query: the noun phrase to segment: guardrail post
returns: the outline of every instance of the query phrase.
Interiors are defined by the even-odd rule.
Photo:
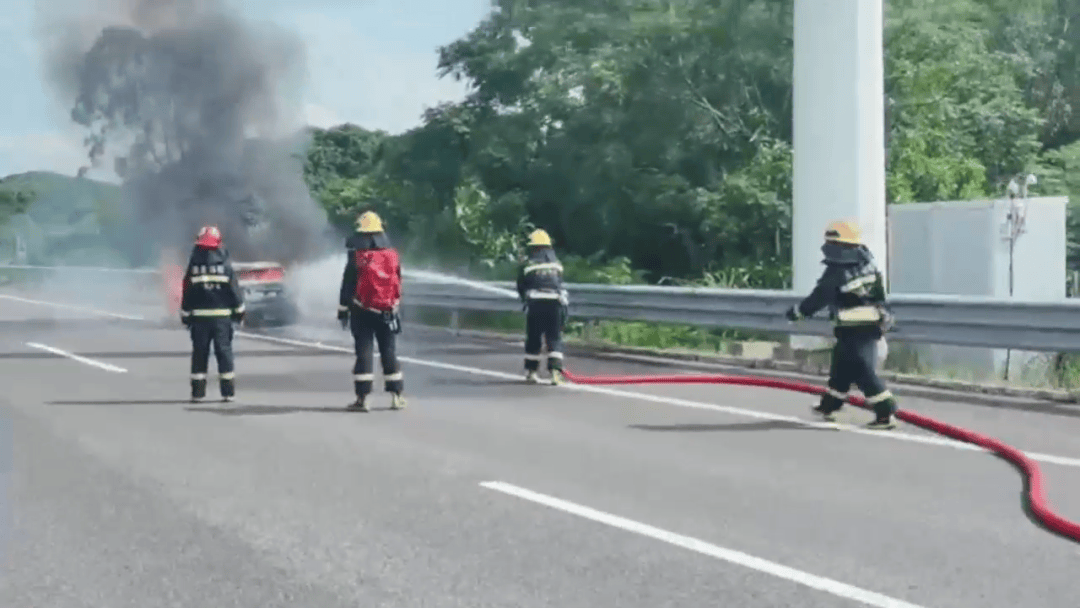
[[[459,333],[460,325],[460,314],[458,309],[453,309],[450,313],[450,317],[449,326],[450,330],[455,334]]]
[[[597,333],[599,321],[595,319],[587,319],[583,325],[583,334],[582,336],[585,342],[590,344],[596,342]]]
[[[779,342],[774,352],[774,357],[779,360],[788,361],[794,361],[794,349],[791,344],[791,336],[785,336],[783,340]]]

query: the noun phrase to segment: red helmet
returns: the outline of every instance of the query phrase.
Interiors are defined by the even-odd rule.
[[[215,226],[206,226],[201,229],[196,240],[196,245],[203,248],[212,249],[216,249],[220,247],[222,240],[220,230]]]

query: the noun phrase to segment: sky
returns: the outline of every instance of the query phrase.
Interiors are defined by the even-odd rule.
[[[485,18],[490,6],[488,0],[229,0],[244,17],[285,27],[301,38],[307,46],[308,82],[303,93],[305,119],[311,126],[326,127],[348,122],[397,134],[419,124],[424,108],[465,96],[465,84],[436,77],[437,48],[463,36]],[[0,177],[38,169],[73,175],[86,161],[82,130],[69,119],[71,100],[59,99],[43,77],[44,70],[35,34],[35,0],[0,0],[0,38],[8,49],[0,55],[0,82],[4,83],[0,97]],[[101,171],[92,171],[87,176],[115,182],[115,177]]]

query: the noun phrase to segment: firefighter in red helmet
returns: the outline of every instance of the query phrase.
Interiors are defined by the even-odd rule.
[[[402,370],[396,351],[396,336],[401,330],[399,309],[401,300],[401,268],[399,256],[390,243],[383,229],[381,218],[369,210],[358,218],[356,232],[347,242],[348,257],[340,290],[338,319],[343,328],[349,328],[353,336],[356,356],[353,372],[355,399],[348,409],[364,412],[369,411],[367,396],[372,392],[374,381],[374,342],[378,343],[385,390],[391,394],[391,409],[399,410],[405,407]]]
[[[235,396],[234,354],[232,349],[233,323],[239,323],[243,318],[245,307],[241,290],[226,249],[222,247],[221,233],[215,225],[201,228],[195,243],[182,282],[181,319],[190,332],[193,348],[191,363],[191,400],[196,401],[205,398],[210,349],[212,345],[217,362],[220,392],[223,401],[232,401]]]

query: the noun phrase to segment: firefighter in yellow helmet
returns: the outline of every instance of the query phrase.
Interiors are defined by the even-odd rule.
[[[537,373],[540,365],[542,343],[547,342],[547,365],[553,384],[561,384],[563,380],[562,332],[568,309],[568,295],[563,286],[563,268],[554,252],[551,239],[546,231],[538,229],[529,234],[527,259],[520,269],[517,279],[517,290],[526,312],[525,370],[527,382],[534,383],[538,381]]]
[[[384,231],[381,218],[371,210],[358,217],[355,234],[347,240],[348,257],[339,293],[338,320],[344,329],[350,329],[354,339],[355,361],[353,369],[355,399],[348,409],[364,412],[371,411],[367,399],[374,386],[374,343],[378,342],[385,391],[391,393],[391,409],[398,410],[405,408],[403,375],[397,351],[397,334],[401,332],[400,311],[402,288],[400,259]]]
[[[350,251],[366,248],[374,240],[379,240],[386,241],[387,239],[383,229],[382,219],[374,211],[367,211],[357,217],[355,224],[355,230],[354,234],[350,235],[346,241],[346,249]]]
[[[888,308],[883,278],[868,248],[862,243],[860,230],[854,222],[836,220],[827,227],[822,250],[826,267],[811,294],[787,311],[787,318],[795,322],[827,307],[833,322],[836,343],[833,349],[827,391],[813,411],[829,422],[835,420],[835,412],[841,409],[852,385],[857,385],[875,412],[875,419],[867,425],[868,429],[895,429],[896,400],[876,372],[878,341],[892,324],[892,315]]]

